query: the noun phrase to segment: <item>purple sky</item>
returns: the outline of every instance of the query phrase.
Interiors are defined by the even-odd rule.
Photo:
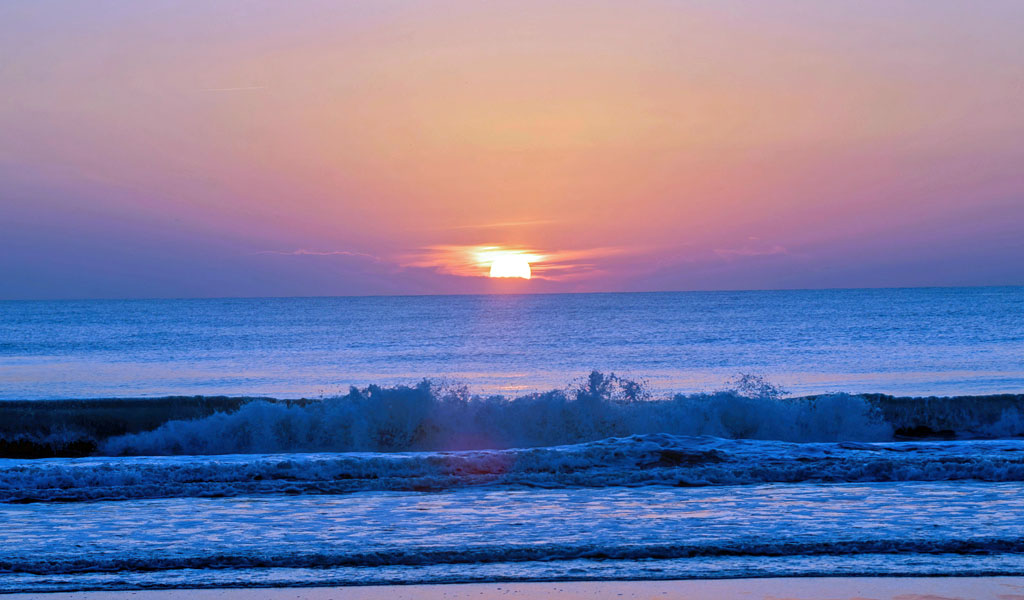
[[[8,2],[0,8],[0,298],[182,297],[999,285],[1024,285],[1024,5],[1008,0],[975,4],[947,1],[587,2],[244,2],[194,3],[119,1],[81,3]],[[488,265],[473,260],[485,246],[536,257],[530,281],[487,279]]]

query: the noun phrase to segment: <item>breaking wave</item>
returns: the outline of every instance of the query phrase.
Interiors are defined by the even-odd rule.
[[[426,381],[414,386],[352,388],[347,395],[319,400],[279,401],[270,399],[178,398],[130,401],[20,402],[21,420],[6,431],[0,426],[0,456],[25,457],[108,455],[178,455],[307,452],[386,452],[524,448],[574,444],[614,437],[654,434],[800,442],[856,441],[875,442],[922,438],[979,439],[1011,438],[1024,434],[1024,395],[940,398],[898,398],[880,395],[831,394],[787,399],[780,390],[755,377],[741,377],[730,390],[653,399],[638,382],[594,372],[576,387],[515,397],[473,395],[463,388],[438,386]]]
[[[471,396],[460,390],[436,390],[428,381],[414,387],[352,389],[348,395],[304,405],[291,405],[262,401],[249,403],[231,414],[216,414],[202,420],[169,422],[154,431],[115,437],[100,445],[101,453],[111,455],[147,455],[365,451],[376,452],[448,450],[553,446],[647,433],[797,441],[880,441],[892,439],[893,431],[874,407],[860,397],[838,394],[809,399],[783,400],[769,396],[747,396],[735,391],[696,395],[679,395],[667,400],[650,400],[623,396],[616,380],[599,379],[571,392],[556,391],[517,398]]]

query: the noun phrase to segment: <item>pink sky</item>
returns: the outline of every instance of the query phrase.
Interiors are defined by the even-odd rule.
[[[0,4],[0,298],[301,295],[1024,284],[1024,3],[1007,0],[974,5],[958,1],[574,2],[122,2]],[[463,258],[477,247],[516,248],[540,257],[530,281],[492,281]]]

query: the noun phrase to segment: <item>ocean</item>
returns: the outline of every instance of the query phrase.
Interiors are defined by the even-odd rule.
[[[547,295],[0,302],[0,592],[464,582],[865,575],[1024,575],[1024,288],[978,288]]]

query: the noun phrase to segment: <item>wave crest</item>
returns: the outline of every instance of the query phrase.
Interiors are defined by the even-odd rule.
[[[437,386],[426,380],[414,386],[352,388],[347,395],[298,405],[256,400],[231,413],[220,413],[198,420],[168,422],[152,431],[109,438],[100,444],[99,452],[109,455],[156,455],[300,452],[381,452],[531,447],[573,444],[607,438],[654,433],[805,442],[892,440],[894,431],[879,409],[864,398],[841,393],[809,398],[780,398],[777,388],[745,382],[743,388],[706,394],[677,395],[669,399],[649,400],[642,385],[630,380],[594,372],[576,387],[508,399],[502,396],[477,397],[460,388]]]

